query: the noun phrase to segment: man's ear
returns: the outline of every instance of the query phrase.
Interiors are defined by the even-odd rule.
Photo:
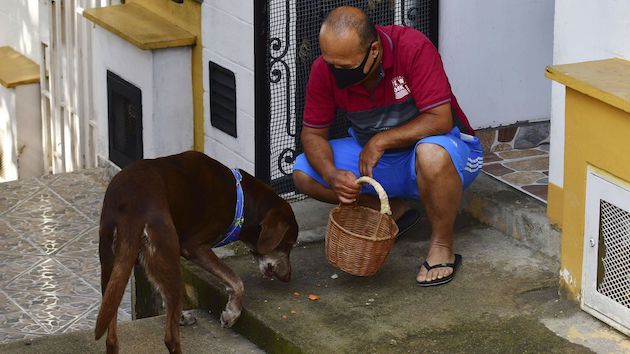
[[[260,223],[261,229],[257,244],[257,252],[261,254],[267,254],[274,250],[280,243],[289,229],[289,225],[285,222],[277,208],[272,208],[267,213],[264,218]]]

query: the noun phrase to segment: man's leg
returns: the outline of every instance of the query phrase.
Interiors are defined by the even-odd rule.
[[[454,165],[448,152],[440,146],[432,143],[423,143],[416,146],[416,171],[419,193],[432,227],[432,232],[430,246],[426,261],[431,265],[442,263],[450,263],[454,261],[453,242],[453,230],[455,218],[460,204],[463,189],[461,179]],[[425,267],[421,267],[417,276],[417,281],[422,282],[446,277],[452,273],[454,269],[447,267],[434,269],[428,272]]]

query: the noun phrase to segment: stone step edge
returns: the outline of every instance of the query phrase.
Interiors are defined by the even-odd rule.
[[[554,260],[559,262],[560,252],[560,232],[549,223],[546,204],[515,189],[510,186],[484,174],[480,174],[470,188],[464,192],[462,204],[462,211],[469,214],[481,223],[488,225],[517,240],[522,242],[526,247],[538,251]]]

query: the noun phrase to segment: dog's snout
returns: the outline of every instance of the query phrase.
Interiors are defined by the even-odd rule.
[[[291,278],[291,268],[288,257],[287,255],[284,255],[280,252],[275,253],[258,257],[258,263],[260,271],[265,278],[275,278],[284,282],[288,282]]]

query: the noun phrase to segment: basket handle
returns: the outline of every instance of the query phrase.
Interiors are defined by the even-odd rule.
[[[387,194],[381,185],[381,184],[372,178],[367,176],[363,176],[355,180],[356,183],[367,183],[373,186],[377,193],[380,200],[381,208],[380,213],[390,215],[392,214]]]

